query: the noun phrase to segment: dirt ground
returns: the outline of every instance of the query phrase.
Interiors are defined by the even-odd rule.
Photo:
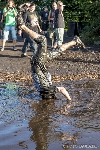
[[[57,93],[57,99],[53,100],[42,100],[39,94],[34,90],[33,81],[31,75],[31,70],[30,61],[29,57],[21,58],[21,50],[23,43],[22,39],[18,38],[17,47],[17,51],[13,51],[12,46],[12,42],[7,42],[5,49],[2,53],[0,50],[0,130],[0,149],[5,150],[21,150],[25,149],[30,150],[37,149],[41,150],[46,149],[52,150],[56,148],[59,150],[73,149],[73,147],[78,150],[82,146],[83,149],[92,148],[95,146],[94,148],[98,150],[100,149],[100,113],[100,51],[100,47],[92,45],[86,45],[88,51],[86,52],[81,49],[73,48],[69,49],[56,59],[46,63],[48,68],[52,76],[55,85],[63,85],[68,91],[72,98],[72,102],[69,108],[69,110],[66,104],[66,100],[61,93]],[[73,38],[65,36],[64,41],[69,41]],[[27,54],[31,57],[32,53],[29,49]],[[50,52],[50,40],[48,43],[48,49]],[[20,84],[24,86],[19,86]],[[0,45],[1,47],[1,40]]]
[[[75,47],[70,49],[66,51],[58,58],[50,62],[47,62],[48,69],[52,75],[53,79],[53,81],[66,80],[64,79],[72,80],[76,80],[84,78],[99,79],[100,79],[100,46],[94,45],[86,45],[86,46],[88,50],[86,53],[84,50],[76,48]],[[14,51],[12,42],[7,41],[6,44],[4,52],[0,51],[0,81],[2,82],[8,80],[15,81],[13,82],[19,81],[23,81],[28,82],[32,80],[31,75],[31,69],[30,62],[30,58],[28,57],[21,58],[21,50],[23,43],[23,39],[20,37],[18,37],[17,45],[17,51]],[[67,42],[71,40],[73,38],[65,36],[64,38],[64,42],[67,41]],[[33,51],[28,50],[27,54],[31,57],[33,53],[31,52]],[[48,50],[50,50],[50,39],[48,43]],[[0,39],[0,46],[2,45],[2,41]]]

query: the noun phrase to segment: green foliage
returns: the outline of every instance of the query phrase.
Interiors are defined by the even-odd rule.
[[[98,0],[87,0],[89,1],[85,0],[84,1],[82,0],[67,0],[69,1],[63,0],[63,3],[66,5],[65,8],[64,12],[66,23],[67,26],[67,23],[71,21],[72,22],[82,22],[84,28],[82,32],[82,35],[80,36],[83,36],[85,40],[90,41],[94,40],[95,39],[100,39],[100,11],[100,1]]]

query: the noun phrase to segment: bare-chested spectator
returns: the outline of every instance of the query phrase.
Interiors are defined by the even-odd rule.
[[[55,97],[56,92],[60,92],[67,98],[70,103],[71,99],[68,93],[64,87],[60,87],[52,85],[51,76],[46,67],[46,62],[58,57],[60,55],[65,51],[71,47],[75,46],[76,45],[78,47],[85,47],[84,43],[80,40],[80,38],[76,36],[71,42],[66,43],[62,45],[60,46],[62,47],[57,48],[53,51],[47,51],[47,42],[46,37],[35,32],[31,30],[27,27],[26,27],[20,14],[19,14],[17,18],[18,19],[19,27],[23,30],[28,34],[29,34],[34,41],[38,44],[38,48],[36,52],[36,54],[34,54],[31,60],[31,65],[32,75],[34,80],[34,84],[38,91],[44,100],[45,99],[54,99]]]

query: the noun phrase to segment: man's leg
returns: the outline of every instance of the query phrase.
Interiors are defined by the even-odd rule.
[[[58,47],[62,45],[63,41],[64,32],[64,28],[58,28],[58,44],[57,42],[58,46]]]
[[[25,25],[21,25],[20,28],[26,32],[37,44],[40,44],[41,42],[41,51],[42,49],[41,54],[44,50],[44,52],[47,52],[47,41],[45,37],[45,36],[39,34],[31,30],[27,27]]]
[[[35,82],[39,83],[41,89],[50,87],[52,84],[50,79],[50,75],[49,75],[47,70],[45,66],[45,65],[35,61],[35,58],[34,57],[30,60],[32,73],[33,77],[33,81],[34,79],[34,74],[36,76],[37,75],[38,76],[38,80]]]
[[[20,28],[26,32],[33,40],[39,38],[41,35],[31,30],[27,27],[24,25],[20,25]]]
[[[38,49],[37,43],[30,37],[29,36],[30,49],[34,54],[37,52],[37,47]]]
[[[32,61],[31,59],[31,66],[32,74],[34,82],[34,85],[37,90],[38,91],[39,91],[41,96],[42,96],[43,99],[48,99],[55,98],[56,88],[57,87],[52,86],[51,77],[51,76],[46,69],[45,72],[42,65],[42,69],[40,66],[39,68],[39,64],[34,64],[34,57]]]
[[[82,42],[78,36],[75,36],[73,40],[67,43],[63,44],[58,48],[54,49],[56,50],[50,51],[47,55],[47,59],[50,60],[51,60],[58,57],[60,55],[65,51],[70,48],[74,46],[85,48],[85,46],[83,42]]]
[[[71,47],[76,45],[77,47],[81,47],[85,48],[85,46],[83,42],[81,41],[79,37],[75,36],[75,37],[72,41],[61,45],[60,49],[60,53],[62,50],[62,52],[70,48]],[[31,37],[33,38],[31,39],[36,39],[40,37],[41,35],[31,30],[27,27],[25,25],[21,25],[21,28]],[[56,48],[54,52],[57,50],[58,51],[58,47],[57,49]],[[54,51],[50,52],[53,53],[53,52]]]
[[[31,30],[25,26],[21,15],[19,14],[17,18],[18,19],[18,23],[21,29],[23,29],[32,39],[36,39],[40,37],[41,35]],[[75,36],[75,37],[71,42],[64,44],[60,47],[61,51],[64,51],[72,46],[77,45],[78,47],[82,47],[85,48],[85,46],[81,40],[80,41],[79,37]]]
[[[17,38],[15,26],[11,26],[10,28],[12,36],[13,42],[13,50],[17,50],[16,46],[16,42]]]
[[[26,57],[27,55],[27,53],[28,41],[26,36],[22,49],[22,52],[21,57]]]

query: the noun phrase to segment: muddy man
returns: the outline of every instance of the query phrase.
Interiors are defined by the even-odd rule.
[[[38,45],[38,49],[37,51],[32,58],[30,62],[31,62],[32,75],[34,80],[34,83],[36,88],[40,93],[43,99],[54,99],[55,97],[56,92],[60,92],[66,97],[68,101],[71,101],[71,99],[68,93],[64,87],[59,87],[53,86],[51,80],[51,76],[46,67],[46,62],[49,60],[51,60],[58,57],[60,55],[66,50],[73,46],[81,47],[85,48],[84,44],[83,43],[80,39],[79,37],[75,36],[73,40],[60,46],[60,47],[55,49],[55,50],[48,52],[47,49],[47,42],[46,37],[35,32],[31,30],[26,26],[25,25],[22,18],[21,14],[18,14],[17,21],[18,19],[18,26],[28,34]]]

